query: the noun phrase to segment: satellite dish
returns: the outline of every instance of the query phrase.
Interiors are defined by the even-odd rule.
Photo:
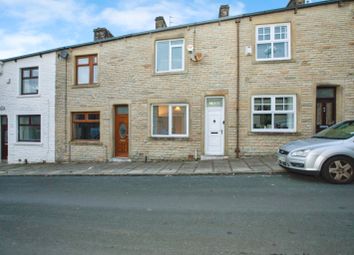
[[[197,62],[201,61],[203,58],[203,54],[199,52],[195,53],[195,58]]]

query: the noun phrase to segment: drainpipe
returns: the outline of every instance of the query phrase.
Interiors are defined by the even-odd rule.
[[[239,105],[240,93],[240,44],[240,19],[236,19],[235,24],[236,22],[236,41],[237,57],[236,84],[236,147],[235,151],[236,155],[236,159],[240,157],[240,145],[239,138],[240,122],[239,109],[240,103]]]
[[[65,128],[64,126],[65,138],[65,152],[69,152],[68,159],[70,163],[71,160],[71,148],[68,148],[68,144],[67,127],[67,111],[68,113],[67,103],[68,99],[67,94],[67,78],[68,80],[67,73],[67,59],[65,59],[65,95],[64,102],[65,106],[64,115],[64,122]]]
[[[63,49],[65,50],[60,51],[58,56],[61,60],[65,60],[65,73],[64,78],[65,76],[64,83],[64,141],[65,153],[66,153],[70,154],[68,156],[69,163],[71,160],[71,146],[68,142],[67,121],[68,109],[67,105],[68,101],[68,87],[67,89],[68,81],[68,60],[69,54],[68,49]]]

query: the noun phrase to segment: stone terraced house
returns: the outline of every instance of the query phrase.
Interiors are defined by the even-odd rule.
[[[167,27],[163,17],[156,17],[156,30],[115,37],[105,28],[94,29],[94,42],[56,49],[56,70],[55,131],[56,161],[164,160],[188,160],[274,154],[280,145],[289,141],[313,135],[317,131],[342,120],[354,119],[354,0],[340,1],[334,0],[312,3],[291,0],[285,8],[230,17],[228,6],[220,6],[219,19],[172,27]]]

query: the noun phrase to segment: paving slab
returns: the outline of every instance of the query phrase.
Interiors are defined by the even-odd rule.
[[[47,164],[23,164],[11,165],[0,163],[0,175],[4,176],[32,175],[36,176],[41,175],[45,176],[60,175],[121,175],[193,175],[216,174],[233,174],[256,173],[272,174],[273,173],[281,173],[286,170],[279,166],[274,156],[266,156],[262,157],[257,157],[225,160],[193,161],[175,161],[143,162],[119,162],[97,163],[69,163]]]
[[[75,175],[83,175],[89,171],[90,170],[86,169],[84,170],[80,170],[72,171],[72,174]]]
[[[251,167],[262,166],[265,164],[257,157],[254,157],[250,158],[245,158],[240,160],[244,160],[244,162],[247,162],[245,163]]]
[[[145,163],[141,162],[131,162],[133,163],[128,163],[128,164],[122,167],[122,169],[126,170],[127,172],[128,173],[134,170],[135,169],[141,168],[139,167]]]
[[[267,156],[260,158],[263,163],[267,166],[271,168],[273,174],[274,173],[280,173],[285,171],[285,169],[279,165],[275,156]]]
[[[247,163],[244,160],[240,159],[233,159],[235,160],[230,160],[230,164],[233,173],[248,173],[252,170],[251,169]]]
[[[213,164],[214,170],[215,173],[224,174],[231,173],[232,171],[231,167],[228,160],[213,160]]]
[[[113,169],[108,173],[106,174],[109,175],[126,175],[128,174],[128,170],[126,169]]]
[[[214,172],[213,169],[213,162],[211,160],[207,160],[205,161],[200,161],[194,173],[197,174],[209,174]]]
[[[177,162],[168,162],[165,166],[165,167],[161,169],[159,173],[162,175],[172,175],[176,173],[180,168],[183,164],[183,162],[175,161]]]
[[[179,174],[193,174],[198,165],[198,162],[194,161],[185,161],[178,171]]]

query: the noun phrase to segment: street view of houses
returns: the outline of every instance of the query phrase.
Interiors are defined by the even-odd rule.
[[[174,25],[172,16],[156,16],[151,21],[153,29],[116,35],[106,26],[94,27],[91,41],[51,48],[29,53],[0,56],[0,254],[125,254],[278,254],[354,254],[354,0],[307,1],[303,0],[278,0],[284,5],[256,11],[232,14],[232,4],[219,4],[214,14],[215,18]],[[207,6],[210,1],[191,1],[198,2],[200,8]],[[242,7],[253,1],[234,1]],[[0,0],[0,5],[9,6],[13,3]],[[142,1],[132,11],[141,10]],[[68,27],[67,37],[74,36]],[[57,1],[52,0],[45,3],[56,5]],[[159,7],[167,3],[159,1]]]

